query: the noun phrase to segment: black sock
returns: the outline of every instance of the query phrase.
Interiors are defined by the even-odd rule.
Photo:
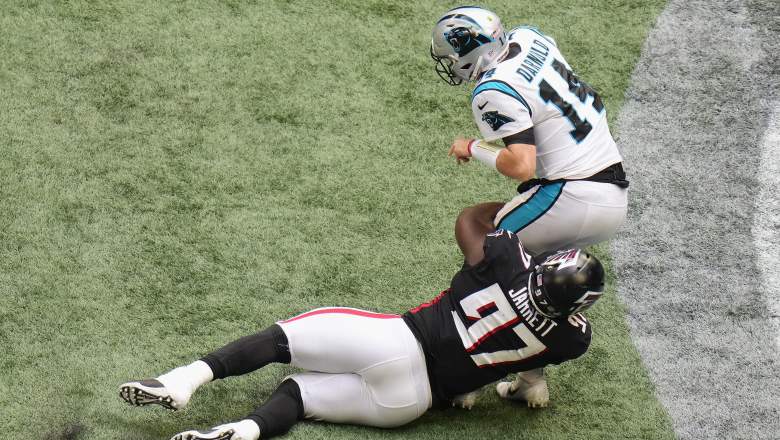
[[[260,428],[261,436],[263,439],[286,433],[299,420],[303,419],[303,405],[299,386],[293,379],[287,379],[281,383],[264,404],[259,407],[245,418],[255,421]]]
[[[214,375],[214,379],[221,379],[227,377],[245,374],[263,367],[271,362],[284,363],[290,363],[290,358],[287,337],[279,326],[275,324],[256,334],[243,337],[205,356],[201,360],[209,365]]]

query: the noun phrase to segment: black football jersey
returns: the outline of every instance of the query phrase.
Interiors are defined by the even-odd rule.
[[[484,247],[485,258],[475,266],[465,265],[454,277],[449,288],[430,302],[422,304],[403,315],[405,321],[422,345],[425,354],[431,388],[436,404],[446,404],[456,396],[473,391],[485,385],[498,380],[510,373],[529,370],[577,358],[587,350],[591,336],[590,326],[584,316],[579,314],[556,320],[549,319],[538,313],[529,300],[529,290],[535,264],[514,233],[499,230],[486,236]]]

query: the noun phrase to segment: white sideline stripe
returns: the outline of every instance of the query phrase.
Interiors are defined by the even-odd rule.
[[[780,213],[780,198],[778,194],[780,190],[780,101],[775,105],[761,144],[761,156],[760,167],[758,175],[760,187],[756,202],[756,210],[752,227],[752,233],[755,247],[758,251],[758,265],[762,278],[762,287],[765,292],[771,318],[770,319],[777,331],[775,339],[776,345],[780,350]]]

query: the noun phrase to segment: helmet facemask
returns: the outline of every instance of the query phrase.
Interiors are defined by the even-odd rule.
[[[454,74],[453,67],[456,61],[451,58],[443,56],[437,56],[434,51],[433,42],[430,49],[431,58],[436,62],[435,69],[440,78],[452,86],[462,85],[463,79]]]

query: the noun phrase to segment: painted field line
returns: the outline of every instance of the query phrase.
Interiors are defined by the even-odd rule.
[[[758,176],[760,184],[760,190],[756,199],[756,209],[753,225],[753,232],[754,244],[758,252],[758,266],[761,272],[763,286],[770,311],[772,321],[776,330],[775,341],[778,349],[780,349],[780,103],[776,103],[774,107],[768,126],[761,143],[761,164]]]

